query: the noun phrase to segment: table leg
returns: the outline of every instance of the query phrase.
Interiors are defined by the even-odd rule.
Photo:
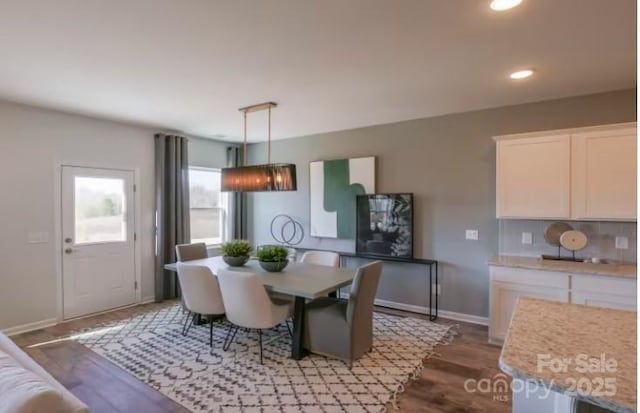
[[[438,310],[439,304],[438,302],[440,289],[439,287],[436,291],[435,304],[435,316],[434,320],[437,319],[438,315]],[[435,265],[435,279],[436,285],[440,286],[439,285],[439,273],[438,275],[439,270],[438,266],[438,262],[436,262]]]
[[[303,347],[304,316],[305,306],[305,298],[296,296],[294,304],[293,330],[292,347],[292,352],[291,357],[296,360],[300,360],[306,356],[307,352]]]
[[[432,267],[432,265],[429,265],[429,318],[432,322],[433,320],[432,308],[433,290]]]
[[[439,297],[438,290],[438,264],[436,261],[435,266],[435,283],[436,287],[435,294],[435,309],[432,304],[433,296],[433,265],[429,265],[429,272],[430,286],[429,290],[430,294],[429,299],[429,319],[434,322],[438,317],[438,295]]]

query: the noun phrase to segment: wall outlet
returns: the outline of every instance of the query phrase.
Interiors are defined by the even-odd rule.
[[[629,248],[628,243],[628,237],[622,236],[617,236],[615,239],[615,248],[618,249],[627,249]]]
[[[465,239],[470,240],[478,240],[478,230],[474,230],[468,229],[465,232]]]
[[[522,235],[521,243],[524,244],[532,244],[533,242],[533,237],[531,232],[523,232]]]

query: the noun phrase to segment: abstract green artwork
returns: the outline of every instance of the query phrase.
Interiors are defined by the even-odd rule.
[[[348,239],[354,239],[356,231],[356,195],[375,193],[375,157],[369,157],[358,158],[316,161],[310,163],[310,236],[320,237]]]

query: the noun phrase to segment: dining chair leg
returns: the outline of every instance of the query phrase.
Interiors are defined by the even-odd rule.
[[[293,338],[293,334],[289,324],[288,320],[285,320],[285,324],[287,328],[289,334],[291,338]]]
[[[214,323],[213,317],[210,318],[209,327],[209,342],[211,348],[213,345],[213,321]]]
[[[184,334],[186,336],[188,333],[191,327],[195,322],[198,315],[197,313],[189,313],[192,314],[191,323],[190,321],[187,325],[186,330]]]
[[[230,325],[226,336],[223,345],[223,351],[227,351],[230,347],[231,344],[235,338],[236,334],[238,330],[238,327],[231,325]],[[233,330],[233,335],[232,333]]]
[[[263,364],[263,344],[262,335],[262,331],[260,328],[258,331],[259,340],[260,352],[260,363]]]
[[[186,316],[182,331],[182,335],[185,336],[186,336],[187,332],[187,327],[189,322],[191,318],[191,311],[188,311],[187,315]]]

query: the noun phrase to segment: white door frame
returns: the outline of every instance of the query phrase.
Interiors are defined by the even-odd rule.
[[[137,287],[135,291],[135,304],[139,304],[142,300],[141,263],[141,203],[140,168],[114,164],[90,163],[78,161],[76,162],[59,162],[54,165],[54,206],[53,210],[54,216],[54,238],[56,277],[56,321],[59,323],[64,321],[63,314],[63,264],[62,255],[63,251],[62,234],[62,173],[63,167],[77,167],[101,169],[116,170],[133,172],[135,189],[134,194],[134,230],[136,237],[134,245],[135,279]]]

